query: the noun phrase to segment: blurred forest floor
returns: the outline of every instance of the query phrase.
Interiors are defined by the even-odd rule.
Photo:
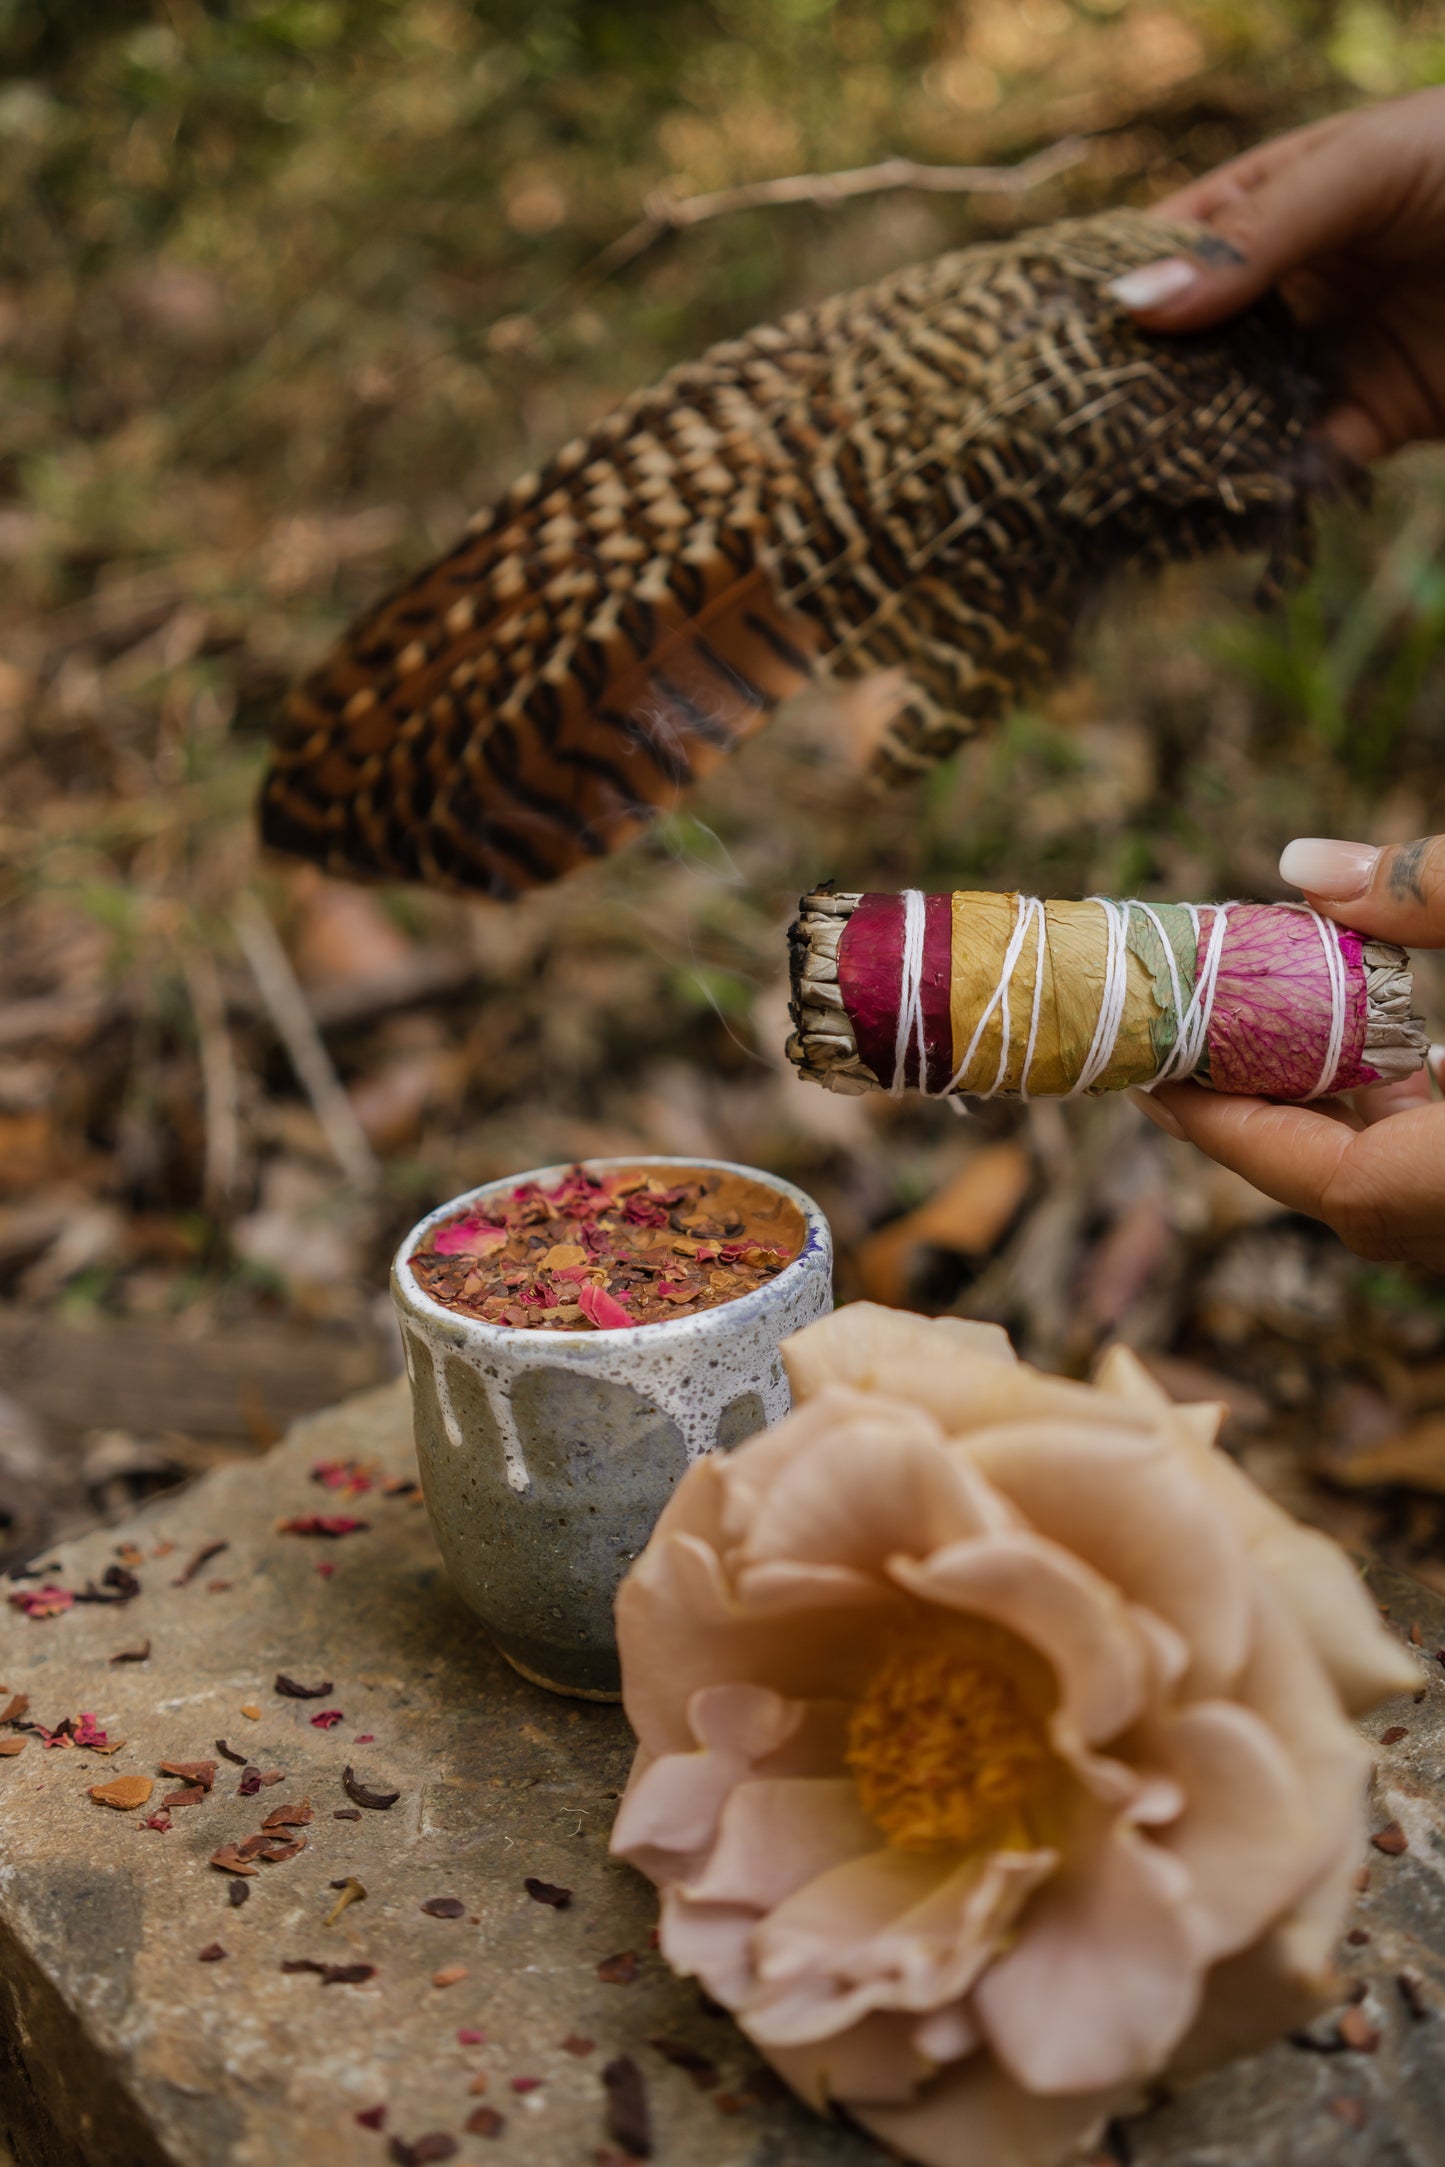
[[[1001,1319],[1033,1360],[1077,1373],[1120,1334],[1180,1393],[1228,1400],[1231,1444],[1291,1504],[1445,1583],[1445,1285],[1352,1259],[1330,1238],[1151,1130],[1125,1102],[982,1112],[830,1098],[784,1066],[784,930],[799,891],[830,873],[847,886],[1022,885],[1044,895],[1275,896],[1278,847],[1296,833],[1398,838],[1445,826],[1445,459],[1411,454],[1381,474],[1375,509],[1329,525],[1317,575],[1278,617],[1254,614],[1250,565],[1212,565],[1106,601],[1071,679],[910,795],[867,797],[846,713],[803,704],[630,854],[516,907],[347,887],[257,854],[250,812],[277,698],[362,605],[452,539],[469,511],[631,389],[717,337],[940,248],[1117,201],[1144,201],[1269,132],[1354,101],[1445,79],[1445,7],[1352,0],[856,0],[456,0],[4,0],[0,32],[0,1504],[9,1558],[227,1455],[263,1448],[294,1414],[392,1369],[387,1258],[424,1208],[492,1175],[595,1152],[716,1153],[780,1170],[818,1195],[838,1231],[841,1292]],[[671,237],[608,279],[587,269],[658,188],[681,194],[904,154],[935,162],[1011,161],[1078,131],[1088,154],[1028,198],[905,195],[737,214]],[[277,1029],[275,928],[356,1121],[319,1120]],[[1427,963],[1422,993],[1442,1036],[1445,975]]]

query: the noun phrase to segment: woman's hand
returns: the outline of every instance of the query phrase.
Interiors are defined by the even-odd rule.
[[[1322,432],[1355,461],[1369,461],[1410,441],[1445,435],[1445,88],[1435,88],[1387,104],[1346,112],[1264,143],[1155,206],[1159,216],[1202,221],[1212,236],[1190,255],[1167,257],[1123,276],[1111,290],[1149,329],[1186,333],[1216,323],[1276,285],[1300,321],[1319,330],[1335,377]]]
[[[1303,1106],[1217,1094],[1190,1083],[1132,1096],[1161,1129],[1194,1144],[1288,1207],[1325,1221],[1354,1251],[1374,1259],[1412,1262],[1445,1271],[1445,1104],[1433,1103],[1428,1070],[1402,1082],[1359,1090],[1348,1099]],[[1418,947],[1445,947],[1445,836],[1379,850],[1361,844],[1311,839],[1291,842],[1280,860],[1281,876],[1303,889],[1316,910],[1367,935]],[[1432,1048],[1430,1067],[1445,1088],[1445,1048]]]

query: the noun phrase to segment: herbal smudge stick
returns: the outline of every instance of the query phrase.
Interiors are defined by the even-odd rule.
[[[1351,931],[1299,904],[1153,904],[1104,898],[1048,902],[1015,893],[843,894],[824,887],[804,897],[790,935],[794,1031],[787,1052],[804,1077],[844,1092],[923,1090],[927,1095],[1053,1097],[1117,1090],[1188,1077],[1223,1092],[1303,1100],[1409,1075],[1424,1063],[1428,1036],[1412,1010],[1413,982],[1405,951]]]

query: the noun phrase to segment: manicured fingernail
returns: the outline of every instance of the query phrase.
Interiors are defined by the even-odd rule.
[[[1349,901],[1366,893],[1380,852],[1372,846],[1334,839],[1307,838],[1294,840],[1284,849],[1279,862],[1280,877],[1291,885],[1333,901]]]
[[[1435,1044],[1430,1047],[1427,1056],[1428,1068],[1438,1086],[1445,1092],[1445,1045]]]
[[[1129,272],[1110,282],[1107,290],[1129,310],[1146,310],[1157,307],[1179,296],[1201,276],[1200,265],[1183,258],[1175,257],[1160,260]]]
[[[1172,1111],[1147,1092],[1137,1089],[1130,1089],[1128,1096],[1138,1109],[1155,1125],[1166,1133],[1180,1140],[1185,1140],[1185,1131]]]

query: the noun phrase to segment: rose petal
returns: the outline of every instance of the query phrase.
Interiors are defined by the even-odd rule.
[[[993,2050],[1007,2072],[1032,2093],[1084,2094],[1139,2080],[1159,2069],[1194,2017],[1200,2002],[1202,1967],[1196,1953],[1188,1871],[1155,1842],[1115,1824],[1037,1896],[1018,1943],[989,1967],[974,1992],[972,2008]]]
[[[956,1854],[910,1854],[890,1849],[856,1859],[808,1882],[760,1923],[751,1943],[760,1986],[738,2012],[739,2021],[764,2049],[834,2035],[875,2009],[893,2008],[924,2012],[962,1996],[983,1970],[1031,1891],[1054,1871],[1058,1856],[1050,1851],[996,1853],[958,1862]]]
[[[889,1573],[905,1588],[922,1599],[992,1620],[1033,1646],[1051,1664],[1059,1680],[1061,1710],[1089,1745],[1114,1737],[1142,1713],[1148,1670],[1146,1647],[1120,1595],[1102,1577],[1059,1545],[1022,1530],[995,1534],[982,1541],[952,1543],[918,1562],[906,1558],[889,1560]]]
[[[921,2167],[1052,2167],[1093,2145],[1107,2120],[1127,2102],[1128,2094],[1119,2090],[1078,2096],[1037,2097],[1018,2087],[987,2053],[980,2052],[942,2073],[917,2100],[901,2108],[862,2103],[853,2112],[866,2129]],[[777,2056],[780,2073],[794,2082],[784,2057]]]
[[[722,1809],[716,1842],[702,1872],[684,1887],[683,1894],[695,1902],[751,1904],[759,1913],[773,1909],[806,1883],[841,1864],[877,1849],[878,1831],[862,1809],[855,1784],[847,1775],[829,1778],[749,1780],[737,1785]]]
[[[1206,1937],[1202,1946],[1206,1963],[1235,1954],[1260,1936],[1298,1892],[1300,1859],[1309,1855],[1315,1825],[1294,1766],[1280,1743],[1257,1714],[1229,1702],[1197,1703],[1146,1726],[1139,1742],[1144,1758],[1160,1761],[1183,1786],[1187,1801],[1183,1812],[1158,1840],[1187,1866]]]
[[[849,2103],[862,2100],[878,2103],[906,2103],[933,2074],[937,2065],[917,2045],[918,2020],[906,2012],[875,2012],[842,2034],[800,2047],[770,2049],[769,2058],[790,2085],[816,2110],[826,2115],[845,2090]]]
[[[634,1732],[651,1753],[689,1750],[693,1744],[686,1708],[698,1688],[740,1681],[764,1685],[790,1699],[809,1700],[845,1696],[876,1662],[880,1607],[905,1601],[885,1582],[877,1583],[867,1604],[836,1601],[812,1607],[805,1577],[789,1604],[770,1602],[762,1615],[750,1616],[737,1597],[715,1552],[695,1535],[655,1536],[619,1588],[614,1614],[623,1674],[624,1704]]]
[[[754,1989],[755,1975],[750,1952],[751,1936],[757,1925],[757,1912],[750,1906],[694,1905],[672,1888],[663,1890],[658,1932],[659,1948],[666,1962],[683,1977],[696,1977],[711,1998],[736,2013]]]
[[[921,1409],[882,1399],[859,1402],[859,1396],[829,1389],[789,1422],[818,1428],[815,1448],[799,1453],[775,1473],[762,1511],[742,1485],[749,1473],[745,1448],[733,1457],[740,1512],[729,1509],[728,1522],[743,1537],[739,1563],[777,1559],[877,1572],[894,1552],[922,1558],[941,1545],[1008,1526],[1014,1517],[967,1462],[945,1450],[941,1430]]]
[[[784,1341],[781,1350],[795,1404],[812,1398],[831,1383],[886,1393],[896,1391],[903,1379],[903,1397],[913,1397],[912,1387],[920,1375],[950,1356],[979,1358],[1012,1368],[1018,1359],[1002,1327],[956,1318],[929,1319],[869,1302],[857,1302],[839,1307]]]
[[[1074,1426],[1026,1421],[976,1432],[965,1447],[992,1483],[1017,1506],[1037,1533],[1052,1538],[1088,1562],[1127,1597],[1153,1611],[1181,1634],[1192,1652],[1188,1683],[1193,1693],[1216,1693],[1228,1684],[1245,1656],[1251,1627],[1249,1562],[1233,1526],[1202,1494],[1193,1472],[1166,1437],[1156,1431]]]
[[[1270,1574],[1328,1671],[1348,1711],[1359,1715],[1394,1695],[1413,1691],[1420,1681],[1420,1667],[1386,1629],[1356,1570],[1338,1546],[1318,1531],[1299,1524],[1240,1469],[1214,1442],[1224,1409],[1210,1404],[1175,1406],[1130,1350],[1118,1346],[1108,1352],[1099,1370],[1099,1384],[1136,1404],[1166,1411],[1174,1433],[1215,1505],[1227,1515],[1258,1564]]]

